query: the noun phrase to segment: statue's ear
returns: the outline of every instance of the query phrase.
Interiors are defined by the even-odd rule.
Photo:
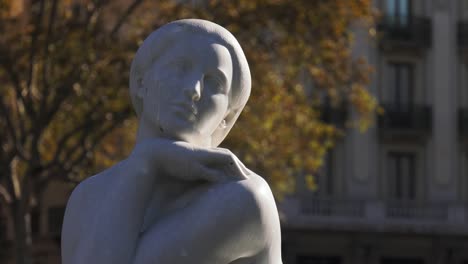
[[[212,135],[212,146],[214,147],[218,146],[227,135],[233,126],[238,117],[240,113],[240,109],[236,109],[232,110],[228,110],[228,111],[223,120],[217,128]]]
[[[229,110],[224,119],[227,127],[232,126],[236,119],[237,119],[238,115],[239,114],[237,114],[239,110],[237,109],[232,109],[234,110]]]

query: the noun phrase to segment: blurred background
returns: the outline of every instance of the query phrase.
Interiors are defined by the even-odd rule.
[[[139,45],[149,33],[169,21],[191,17],[207,19],[224,26],[236,36],[244,50],[251,68],[253,82],[251,98],[238,122],[222,146],[229,148],[250,168],[266,178],[277,199],[283,231],[283,263],[288,264],[411,264],[468,263],[468,158],[467,154],[468,112],[468,0],[330,0],[326,1],[250,0],[0,0],[0,263],[35,264],[60,264],[60,232],[67,200],[77,183],[125,158],[132,149],[137,123],[128,94],[128,78],[131,60]]]

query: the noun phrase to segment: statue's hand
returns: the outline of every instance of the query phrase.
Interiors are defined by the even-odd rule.
[[[247,179],[250,172],[230,150],[221,148],[203,148],[195,146],[186,142],[178,141],[172,141],[158,138],[146,140],[137,144],[130,157],[142,160],[144,165],[151,171],[161,172],[156,175],[166,175],[187,181],[204,180],[215,182]]]

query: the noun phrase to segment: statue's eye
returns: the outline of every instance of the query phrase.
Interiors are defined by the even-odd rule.
[[[208,90],[214,94],[219,93],[224,93],[226,89],[225,90],[225,85],[223,81],[218,77],[214,75],[210,74],[204,76],[204,88]]]

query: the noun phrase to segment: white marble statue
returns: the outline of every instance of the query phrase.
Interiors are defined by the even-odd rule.
[[[64,264],[246,264],[281,264],[280,227],[277,209],[269,186],[262,178],[246,168],[236,156],[227,149],[217,147],[232,127],[248,99],[251,85],[250,71],[244,54],[236,39],[223,27],[208,21],[192,19],[171,22],[151,34],[140,47],[133,61],[130,76],[130,94],[139,119],[139,126],[136,145],[127,159],[79,184],[72,194],[67,206],[62,233],[62,258]]]

